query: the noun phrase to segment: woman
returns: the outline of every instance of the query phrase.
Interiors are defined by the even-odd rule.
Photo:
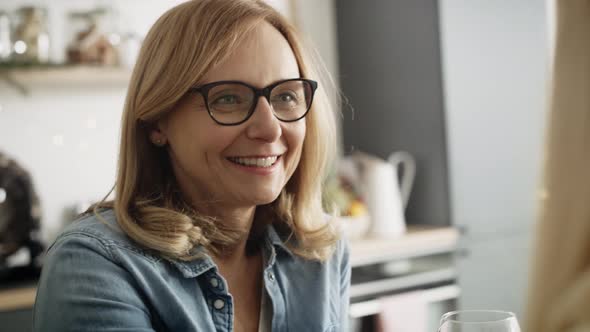
[[[311,80],[321,78],[300,44],[293,28],[273,9],[259,0],[196,0],[179,5],[163,15],[148,33],[133,72],[124,111],[115,201],[103,203],[64,231],[49,250],[38,291],[34,315],[34,331],[342,331],[346,329],[350,269],[346,244],[338,240],[333,227],[321,210],[321,180],[335,149],[335,119],[324,83]]]

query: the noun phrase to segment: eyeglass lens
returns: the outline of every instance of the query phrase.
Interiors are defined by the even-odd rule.
[[[256,103],[254,91],[248,86],[238,83],[226,83],[214,87],[209,90],[207,99],[210,113],[218,122],[229,124],[240,122],[247,118],[252,111],[254,103]],[[310,106],[312,94],[312,88],[309,82],[294,80],[292,81],[286,81],[274,87],[271,91],[269,101],[275,116],[281,120],[286,121],[293,121],[298,119],[305,115]]]

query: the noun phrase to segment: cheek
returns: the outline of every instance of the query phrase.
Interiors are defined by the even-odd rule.
[[[212,126],[215,127],[207,131],[204,135],[200,135],[200,142],[206,142],[201,144],[205,145],[205,150],[208,154],[220,156],[228,152],[230,148],[234,147],[239,139],[241,134],[241,130],[236,126]]]
[[[302,125],[297,126],[287,131],[287,138],[289,149],[292,154],[291,159],[292,157],[290,168],[295,169],[299,163],[306,133],[306,129],[305,122],[302,122]]]
[[[304,125],[297,131],[296,136],[297,134],[296,139],[299,152],[302,150],[306,134],[306,126]]]
[[[193,173],[198,170],[202,172],[204,165],[205,155],[215,148],[215,144],[219,144],[219,140],[216,139],[214,131],[210,130],[209,126],[203,125],[202,121],[205,120],[198,116],[189,116],[176,119],[169,127],[167,135],[170,141],[170,147],[175,159],[186,172]]]

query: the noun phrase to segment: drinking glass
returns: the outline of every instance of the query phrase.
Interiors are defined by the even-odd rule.
[[[516,316],[512,312],[489,310],[466,310],[464,311],[455,311],[444,314],[441,319],[438,332],[521,332]]]

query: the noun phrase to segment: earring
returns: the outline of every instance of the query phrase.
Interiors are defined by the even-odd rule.
[[[163,143],[162,139],[156,139],[155,141],[155,145],[159,146],[160,147],[164,145],[164,141]]]

